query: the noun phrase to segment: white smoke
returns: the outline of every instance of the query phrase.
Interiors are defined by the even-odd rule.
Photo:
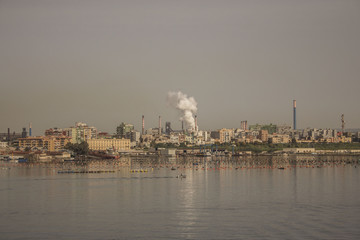
[[[169,91],[167,97],[167,101],[169,105],[177,109],[181,112],[181,115],[180,120],[185,122],[185,126],[187,129],[192,128],[190,129],[195,129],[195,123],[194,114],[196,114],[197,110],[197,103],[193,97],[189,97],[185,94],[180,91],[176,92],[172,91]]]

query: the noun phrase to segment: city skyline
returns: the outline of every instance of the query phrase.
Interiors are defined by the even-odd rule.
[[[168,121],[163,121],[161,116],[158,116],[157,121],[157,125],[146,126],[145,121],[145,117],[146,116],[142,115],[141,123],[141,127],[137,128],[135,124],[131,122],[127,122],[121,121],[116,126],[112,126],[114,130],[106,131],[102,129],[97,128],[96,125],[91,125],[86,122],[82,121],[76,121],[71,124],[67,126],[54,126],[44,130],[43,132],[34,135],[34,130],[31,122],[26,126],[21,127],[22,133],[16,129],[7,128],[6,131],[3,131],[3,134],[7,134],[10,129],[10,136],[14,133],[19,134],[24,134],[24,130],[27,136],[41,136],[46,135],[46,131],[58,129],[59,130],[65,129],[69,129],[74,127],[74,125],[82,124],[92,128],[95,128],[98,133],[105,133],[116,136],[118,129],[121,124],[131,125],[135,131],[142,135],[142,128],[144,125],[144,131],[147,132],[148,130],[152,131],[159,128],[160,125],[162,134],[166,134],[166,124],[170,123],[172,131],[189,131],[189,133],[193,132],[202,131],[215,131],[223,129],[243,129],[250,130],[252,126],[268,126],[287,127],[293,131],[298,132],[305,130],[313,129],[326,130],[336,130],[340,132],[348,132],[359,131],[360,128],[345,128],[345,121],[340,122],[342,127],[331,128],[325,127],[313,127],[309,126],[305,128],[298,128],[294,127],[294,119],[296,122],[296,116],[293,115],[293,124],[281,124],[266,122],[247,123],[249,122],[247,120],[241,121],[239,126],[235,127],[226,127],[203,129],[199,128],[197,121],[197,115],[195,115],[194,123],[196,127],[192,128],[186,128],[182,121],[179,120],[179,127],[178,124],[173,125],[173,123]],[[342,115],[342,121],[344,116]]]
[[[162,116],[163,122],[170,121],[175,129],[181,129],[178,113],[166,104],[166,96],[169,91],[181,91],[198,102],[198,129],[239,128],[241,121],[246,120],[251,124],[264,124],[268,123],[292,125],[293,119],[292,100],[297,99],[297,128],[341,128],[341,114],[345,115],[346,129],[360,127],[360,113],[358,109],[360,82],[360,58],[359,1],[181,1],[104,1],[36,1],[0,1],[0,77],[1,81],[0,102],[2,117],[0,124],[0,132],[6,132],[7,128],[19,132],[31,122],[33,126],[33,135],[42,135],[46,129],[53,127],[68,127],[80,120],[110,133],[115,132],[115,127],[122,122],[133,123],[137,130],[141,131],[141,115],[145,116],[146,128],[157,127],[158,116]]]

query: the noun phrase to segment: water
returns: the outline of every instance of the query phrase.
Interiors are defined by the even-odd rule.
[[[157,160],[148,163],[133,161],[127,165],[122,162],[92,163],[91,169],[115,169],[116,173],[80,174],[58,174],[57,171],[65,167],[57,165],[14,165],[7,169],[8,165],[2,163],[0,170],[0,239],[360,239],[360,233],[360,176],[359,168],[351,164],[327,165],[320,167],[287,167],[283,170],[265,165],[250,166],[245,163],[231,162],[193,166],[191,161],[180,164],[180,168],[174,171],[170,170],[171,163],[154,164]],[[130,168],[147,167],[150,171],[146,173],[130,173]],[[175,176],[181,173],[186,174],[186,178],[180,179]]]

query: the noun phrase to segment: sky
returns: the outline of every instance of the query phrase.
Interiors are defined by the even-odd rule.
[[[247,120],[249,124],[292,124],[292,100],[297,99],[297,128],[341,128],[341,114],[345,114],[346,128],[360,128],[359,94],[360,82],[360,0],[248,0],[230,1],[224,0],[144,1],[38,0],[0,0],[0,132],[7,132],[7,128],[19,132],[31,122],[34,135],[44,135],[44,130],[52,127],[67,128],[80,121],[96,127],[101,131],[113,133],[120,122],[133,123],[137,130],[141,130],[141,116],[145,114],[145,128],[157,127],[158,115],[162,115],[163,125],[170,120],[173,129],[181,129],[178,112],[167,104],[166,99],[168,91],[181,91],[197,101],[199,129],[239,128],[241,120]]]

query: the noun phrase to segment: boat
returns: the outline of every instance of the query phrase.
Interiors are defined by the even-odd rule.
[[[184,174],[179,174],[181,175],[177,175],[176,178],[186,178],[186,175]]]
[[[26,163],[28,160],[29,159],[23,158],[19,158],[18,161],[18,163]]]

